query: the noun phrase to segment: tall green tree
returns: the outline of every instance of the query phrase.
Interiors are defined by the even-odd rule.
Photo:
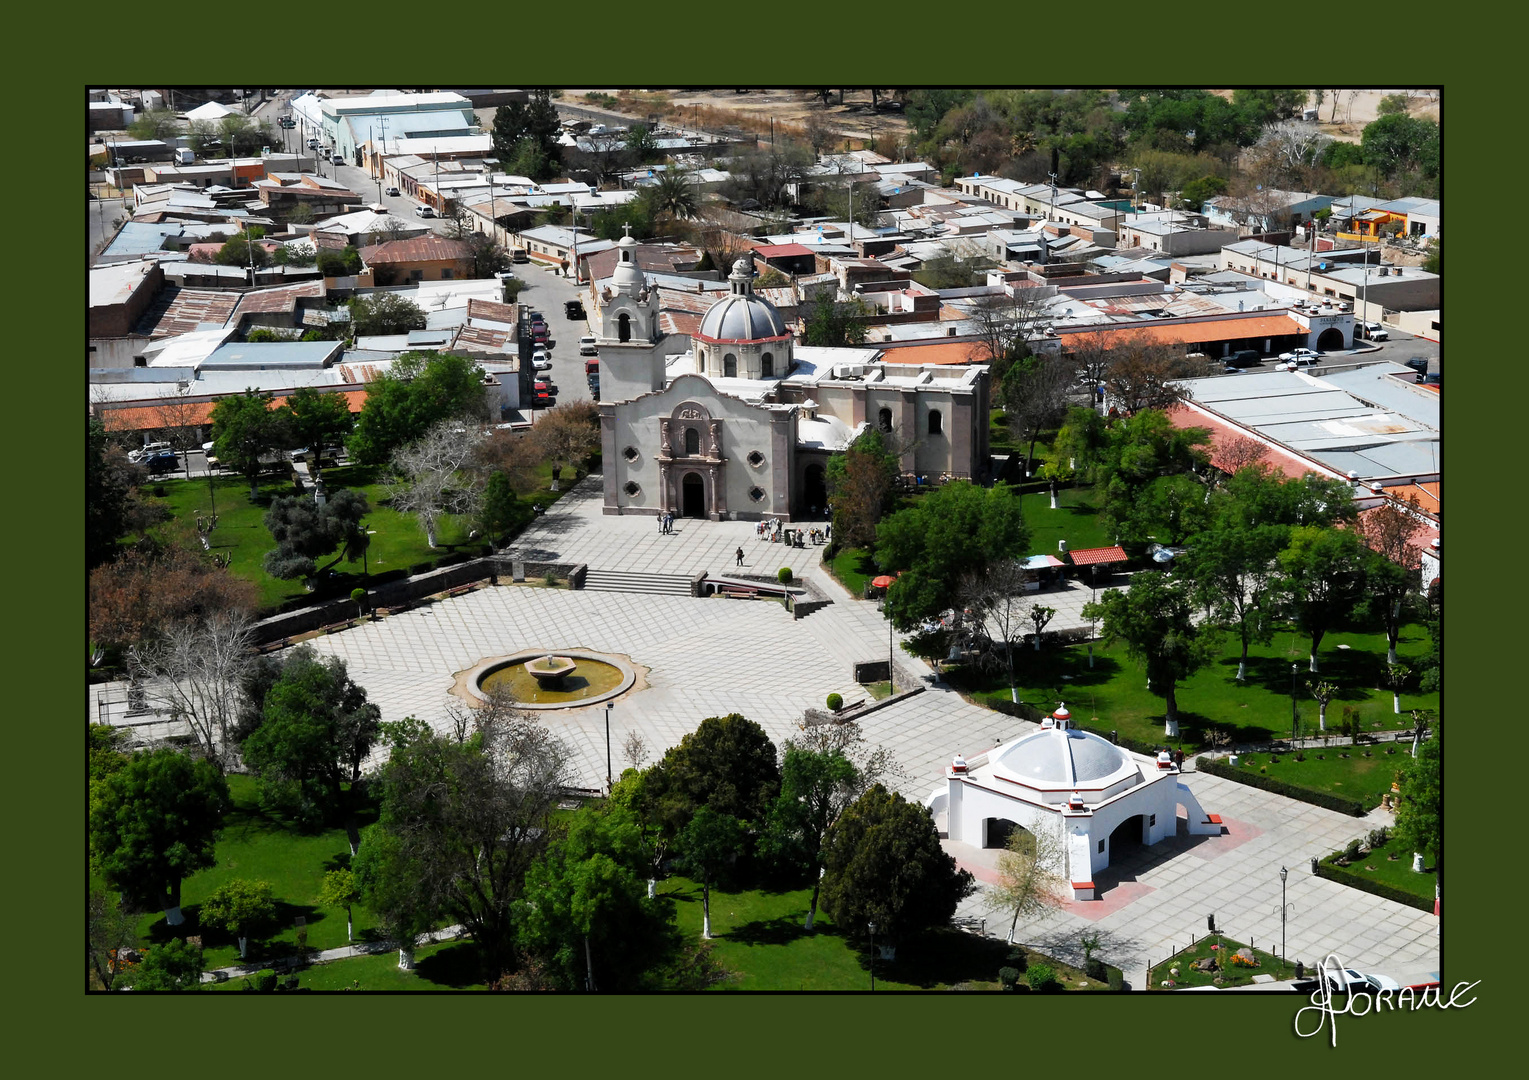
[[[480,729],[461,743],[426,730],[394,749],[378,780],[381,802],[378,829],[390,838],[385,856],[362,872],[369,841],[363,842],[355,867],[373,911],[372,895],[393,909],[399,926],[406,929],[436,916],[464,924],[478,945],[490,978],[515,967],[515,901],[521,896],[528,869],[545,852],[549,839],[546,825],[567,780],[568,752],[543,728],[501,700],[482,706],[475,717]]]
[[[396,335],[426,328],[425,313],[408,297],[391,292],[353,297],[347,304],[353,336],[374,335]]]
[[[202,946],[182,939],[173,939],[146,949],[137,969],[128,980],[134,992],[196,992],[201,990],[201,979],[204,969]]]
[[[480,523],[485,535],[491,542],[497,539],[501,541],[510,533],[530,520],[534,513],[529,504],[520,502],[508,474],[502,470],[496,470],[489,475],[484,487],[479,513]]]
[[[1365,596],[1367,577],[1366,550],[1354,530],[1302,525],[1292,529],[1288,544],[1277,557],[1279,572],[1274,588],[1275,593],[1298,625],[1311,639],[1309,671],[1318,672],[1318,651],[1325,634],[1341,621],[1350,617]]]
[[[886,609],[895,626],[905,630],[953,606],[963,572],[979,572],[998,560],[1023,556],[1030,537],[1023,520],[1020,501],[1002,486],[987,489],[959,480],[931,491],[915,505],[888,516],[877,529],[876,562],[884,573],[903,571],[887,592]]]
[[[1147,492],[1165,478],[1176,477],[1207,464],[1210,432],[1203,428],[1178,428],[1158,409],[1145,409],[1130,416],[1107,423],[1092,466],[1096,485],[1102,496],[1102,519],[1113,529],[1120,543],[1143,545],[1175,508],[1181,511],[1186,508],[1183,487],[1170,484],[1150,497]],[[1203,501],[1203,488],[1198,497]]]
[[[786,741],[783,747],[781,792],[770,811],[767,828],[760,839],[760,848],[777,863],[791,866],[813,883],[804,929],[812,930],[819,902],[823,842],[828,831],[846,808],[871,786],[879,782],[893,767],[888,751],[868,748],[857,724],[826,723],[805,728],[802,736]]]
[[[290,440],[294,444],[293,448],[306,447],[313,451],[311,470],[316,482],[321,478],[322,450],[341,443],[353,428],[353,419],[347,400],[343,394],[336,392],[321,392],[310,386],[304,386],[287,395],[283,405]]]
[[[1417,606],[1421,584],[1421,552],[1414,542],[1425,528],[1415,510],[1390,502],[1363,515],[1359,529],[1370,552],[1366,569],[1367,590],[1363,607],[1368,613],[1378,616],[1385,628],[1388,644],[1387,664],[1398,664],[1397,646],[1403,621]]]
[[[864,306],[859,300],[840,302],[835,300],[831,292],[825,291],[819,293],[808,309],[804,322],[802,342],[807,345],[830,347],[844,347],[857,346],[864,343],[867,331],[863,317],[866,313]]]
[[[362,901],[376,917],[382,930],[396,942],[399,954],[398,968],[405,971],[414,969],[414,947],[419,935],[430,929],[439,919],[439,899],[426,875],[431,872],[421,859],[422,847],[376,823],[363,831],[361,843],[352,863],[356,889]]]
[[[1438,177],[1440,166],[1440,132],[1438,123],[1428,118],[1411,117],[1403,112],[1380,117],[1364,127],[1360,142],[1366,164],[1378,170],[1384,178],[1415,171],[1425,178],[1432,179]]]
[[[380,465],[388,462],[399,447],[419,439],[435,422],[458,418],[479,421],[488,415],[480,368],[464,357],[426,353],[406,353],[395,362],[389,371],[368,382],[366,399],[348,445],[351,456],[360,464]]]
[[[776,749],[761,726],[738,713],[707,718],[665,754],[656,772],[647,779],[650,795],[665,805],[664,817],[682,827],[702,805],[710,807],[714,812],[738,818],[747,827],[762,826],[781,785]]]
[[[169,926],[181,925],[181,886],[185,877],[215,864],[215,843],[224,815],[231,806],[227,783],[215,765],[169,749],[138,753],[122,768],[90,785],[89,842],[92,863],[127,899],[146,908],[162,906]]]
[[[1442,880],[1442,764],[1441,733],[1439,722],[1434,720],[1434,735],[1422,743],[1415,757],[1406,759],[1401,769],[1400,788],[1394,831],[1395,838],[1414,852],[1433,856],[1438,877]]]
[[[1106,642],[1124,641],[1128,656],[1145,667],[1150,691],[1165,698],[1165,737],[1179,737],[1176,684],[1212,661],[1217,653],[1219,632],[1213,625],[1194,621],[1195,601],[1189,582],[1177,581],[1158,571],[1144,571],[1133,576],[1129,589],[1109,592],[1083,608],[1083,617],[1101,622],[1101,633]]]
[[[277,924],[277,909],[270,882],[232,879],[217,888],[204,899],[199,909],[199,921],[203,927],[214,926],[224,930],[237,939],[241,959],[246,958],[249,939],[253,937],[259,940],[274,930]]]
[[[289,812],[306,828],[316,828],[345,810],[347,787],[360,781],[361,768],[380,733],[380,710],[351,678],[343,657],[320,659],[310,646],[302,645],[285,655],[279,675],[256,704],[261,722],[242,739],[241,750],[246,763],[259,772],[262,803]]]
[[[110,444],[103,423],[93,416],[88,422],[87,437],[85,519],[86,531],[86,568],[94,568],[111,560],[117,554],[117,540],[126,530],[126,519],[132,491],[132,469],[123,452]]]
[[[128,130],[134,139],[147,140],[158,140],[175,133],[180,127],[175,112],[167,108],[150,108],[135,117]]]
[[[274,577],[283,579],[306,578],[311,585],[316,578],[342,561],[353,561],[361,555],[368,543],[362,520],[371,510],[364,492],[351,488],[341,488],[330,494],[322,505],[306,494],[274,498],[263,522],[278,545],[265,556],[264,569]],[[319,566],[317,560],[334,555],[326,565]]]
[[[935,823],[928,810],[876,784],[846,809],[827,833],[824,844],[825,873],[821,893],[822,907],[846,936],[858,939],[873,921],[886,955],[918,934],[949,922],[961,900],[975,892],[974,878],[941,849]]]
[[[568,829],[528,871],[524,898],[520,903],[519,940],[522,948],[543,958],[564,989],[579,988],[609,992],[638,991],[650,981],[648,975],[676,944],[661,907],[646,901],[641,877],[647,872],[639,825],[627,810],[586,808],[575,816]]]
[[[712,938],[709,906],[710,888],[744,849],[746,833],[739,820],[730,814],[717,812],[707,805],[701,805],[678,837],[679,865],[682,871],[701,883],[703,891],[703,915],[702,938],[708,940]]]
[[[214,445],[213,451],[220,463],[238,472],[248,480],[252,499],[258,496],[257,480],[264,466],[264,460],[283,444],[286,438],[282,417],[272,410],[273,396],[268,392],[249,388],[242,394],[225,396],[215,405],[210,415]]]
[[[888,445],[888,436],[875,427],[869,427],[850,444],[845,452],[831,457],[825,470],[827,492],[833,508],[832,517],[835,544],[839,546],[869,547],[875,543],[877,526],[896,503],[895,485],[900,469],[898,456]]]
[[[542,181],[552,175],[559,160],[558,134],[560,123],[548,89],[532,89],[527,102],[512,102],[496,109],[491,135],[494,154],[511,173]]]
[[[347,944],[353,942],[353,907],[361,901],[361,891],[355,875],[349,868],[342,868],[337,870],[326,872],[321,884],[320,892],[316,900],[321,906],[345,908],[347,919]]]

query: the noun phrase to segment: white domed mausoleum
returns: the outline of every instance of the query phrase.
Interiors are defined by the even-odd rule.
[[[714,301],[689,333],[674,332],[664,307],[664,293],[636,263],[637,241],[626,235],[617,242],[617,262],[610,278],[592,283],[600,377],[605,513],[675,514],[717,520],[823,520],[827,515],[826,465],[873,423],[896,438],[904,473],[984,479],[989,466],[987,367],[884,364],[879,348],[799,348],[791,328],[773,303],[754,293],[752,263],[744,257],[732,266],[727,294]],[[697,286],[672,290],[675,303],[694,303]]]
[[[1094,875],[1110,865],[1113,846],[1149,846],[1176,834],[1180,808],[1184,811],[1190,835],[1221,835],[1220,818],[1204,812],[1166,750],[1156,760],[1142,759],[1103,738],[1074,727],[1064,705],[1042,722],[1042,729],[1003,744],[969,762],[958,755],[946,769],[946,781],[932,791],[926,803],[938,821],[943,815],[948,838],[981,848],[1003,847],[1014,827],[1032,831],[1060,828],[1065,848],[1065,871],[1075,900],[1095,898]]]

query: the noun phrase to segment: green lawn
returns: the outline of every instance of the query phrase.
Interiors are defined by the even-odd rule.
[[[1357,747],[1337,746],[1304,751],[1300,762],[1293,754],[1247,754],[1239,758],[1239,768],[1253,772],[1259,772],[1308,789],[1361,799],[1367,807],[1377,806],[1382,795],[1389,791],[1395,774],[1409,755],[1410,743],[1387,744]]]
[[[1051,510],[1049,491],[1021,495],[1023,519],[1031,534],[1029,553],[1059,556],[1058,541],[1065,540],[1071,550],[1102,547],[1114,544],[1113,534],[1107,531],[1098,519],[1099,508],[1093,502],[1093,487],[1062,488],[1058,494],[1058,509]]]
[[[1406,892],[1431,902],[1435,896],[1436,873],[1431,852],[1425,853],[1425,871],[1421,873],[1412,871],[1412,849],[1393,839],[1374,850],[1364,853],[1347,867],[1339,868],[1357,877],[1368,879]],[[1399,760],[1400,752],[1392,760]],[[1330,857],[1323,862],[1332,861]]]
[[[299,972],[299,987],[319,991],[353,990],[366,991],[428,991],[485,990],[487,985],[482,980],[476,948],[469,941],[423,947],[415,951],[416,967],[412,973],[398,970],[396,949],[382,953],[313,965]],[[243,991],[248,980],[242,977],[208,985],[204,989],[222,991]]]
[[[294,493],[290,478],[268,474],[258,486],[258,496],[252,500],[248,484],[242,477],[225,475],[208,479],[165,479],[146,484],[142,491],[150,498],[164,503],[174,518],[159,529],[163,535],[173,535],[178,528],[189,528],[198,514],[210,514],[215,506],[219,522],[212,536],[212,551],[228,555],[230,571],[259,585],[261,606],[268,609],[305,594],[304,582],[276,580],[264,572],[263,559],[275,546],[263,519],[273,498]],[[372,509],[364,523],[373,534],[365,558],[338,563],[333,570],[343,578],[335,584],[335,595],[347,595],[351,589],[364,583],[363,572],[375,575],[436,559],[469,542],[471,523],[449,515],[442,518],[438,530],[438,548],[431,550],[415,516],[402,514],[384,505],[389,493],[387,485],[379,481],[380,471],[376,467],[345,466],[326,468],[322,475],[326,489],[353,488],[365,494]],[[554,503],[568,488],[566,481],[559,492],[550,492],[551,466],[543,464],[521,497],[524,502],[540,505]],[[162,487],[162,499],[148,493]]]
[[[1294,978],[1293,961],[1286,966],[1277,956],[1255,947],[1252,952],[1259,966],[1255,968],[1229,964],[1229,957],[1244,947],[1244,943],[1212,934],[1200,939],[1193,947],[1156,966],[1149,973],[1147,990],[1181,989],[1194,986],[1216,985],[1217,975],[1221,977],[1220,985],[1233,986],[1249,984],[1255,974],[1272,974],[1277,979]],[[1203,972],[1192,969],[1194,962],[1213,956],[1224,970],[1218,972]],[[1166,988],[1161,985],[1166,980],[1174,981],[1175,987]],[[1172,975],[1171,970],[1176,967],[1180,974]]]
[[[855,597],[863,597],[868,583],[878,572],[869,552],[860,548],[845,548],[840,550],[834,558],[826,563],[833,576]]]
[[[1289,736],[1291,728],[1291,663],[1298,664],[1298,707],[1304,732],[1311,735],[1317,727],[1317,704],[1306,689],[1308,637],[1282,630],[1269,645],[1251,648],[1246,682],[1235,681],[1240,645],[1231,634],[1223,640],[1222,658],[1177,685],[1182,745],[1187,748],[1203,745],[1212,726],[1239,743],[1254,743]],[[1163,740],[1164,699],[1147,691],[1142,669],[1125,655],[1124,645],[1094,644],[1095,667],[1089,669],[1087,645],[1016,651],[1019,700],[1049,712],[1063,701],[1080,724],[1152,743]],[[1319,678],[1337,684],[1339,694],[1328,704],[1328,726],[1336,730],[1344,704],[1355,706],[1364,732],[1410,729],[1412,708],[1438,709],[1439,693],[1403,692],[1401,715],[1393,714],[1391,692],[1380,682],[1386,654],[1384,634],[1349,630],[1327,634],[1319,658]],[[982,704],[1008,699],[1007,673],[952,668],[946,677],[955,686]],[[1415,660],[1430,649],[1426,627],[1409,624],[1399,640],[1399,656]]]
[[[718,989],[776,991],[869,990],[871,969],[867,944],[863,939],[847,940],[820,909],[810,934],[803,927],[811,890],[724,892],[713,888],[710,907],[715,956],[733,976]],[[895,961],[876,960],[875,971],[877,991],[946,990],[959,985],[972,990],[999,990],[998,969],[1006,965],[1009,946],[953,929],[941,929],[899,947]],[[688,937],[699,939],[702,923],[701,886],[676,876],[660,883],[658,891],[674,900],[676,925]],[[1088,987],[1078,985],[1083,976],[1075,970],[1032,954],[1031,963],[1050,963],[1071,989],[1108,989],[1105,985],[1087,979]]]
[[[215,888],[235,878],[270,882],[278,904],[281,929],[264,944],[250,943],[250,959],[291,956],[297,952],[295,917],[306,917],[309,948],[317,951],[347,944],[345,910],[318,908],[316,899],[325,872],[338,868],[349,847],[343,827],[312,834],[300,833],[281,817],[259,808],[253,778],[236,774],[227,777],[235,808],[228,814],[216,848],[217,865],[192,876],[183,883],[182,902],[186,923],[172,935],[162,912],[146,913],[137,930],[147,945],[176,936],[202,934],[206,967],[211,969],[239,963],[237,943],[222,929],[201,929],[198,920],[200,902]],[[353,908],[356,939],[374,937],[374,918],[363,906]],[[362,828],[376,819],[376,807],[368,807],[358,817]]]

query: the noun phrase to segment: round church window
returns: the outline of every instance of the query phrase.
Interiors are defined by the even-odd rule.
[[[765,500],[766,496],[765,490],[760,487],[756,486],[750,489],[749,496],[754,502],[761,502]]]
[[[641,486],[634,481],[628,481],[623,488],[624,492],[629,496],[637,496],[641,491]]]
[[[638,460],[639,452],[635,446],[629,446],[624,449],[623,454],[624,458],[629,462]]]
[[[746,459],[749,465],[756,468],[760,467],[765,461],[765,457],[761,452],[754,450],[749,453]]]

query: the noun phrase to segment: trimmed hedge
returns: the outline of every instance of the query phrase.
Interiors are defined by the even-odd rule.
[[[1221,777],[1356,817],[1364,817],[1367,811],[1363,803],[1356,799],[1336,794],[1316,791],[1295,785],[1265,774],[1251,772],[1245,769],[1230,766],[1219,760],[1201,756],[1196,760],[1197,770]]]
[[[1434,905],[1432,900],[1423,898],[1370,878],[1360,875],[1324,860],[1317,863],[1317,876],[1343,884],[1414,908],[1432,913]]]
[[[1125,984],[1122,970],[1112,965],[1105,965],[1108,986],[1111,991],[1124,992],[1129,989]]]

